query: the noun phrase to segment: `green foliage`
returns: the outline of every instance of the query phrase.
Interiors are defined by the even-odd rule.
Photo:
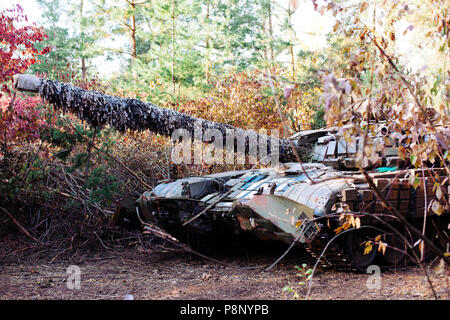
[[[108,174],[104,166],[100,166],[95,168],[90,174],[86,181],[85,187],[89,189],[93,190],[90,198],[88,203],[103,203],[107,205],[111,203],[112,199],[117,198],[117,193],[120,188],[120,183],[117,181],[115,176]]]
[[[71,38],[69,34],[69,29],[58,26],[58,23],[60,19],[60,4],[59,0],[37,0],[43,12],[43,18],[47,26],[45,30],[48,36],[46,40],[39,44],[39,49],[49,46],[52,50],[36,64],[31,67],[31,71],[35,73],[44,74],[54,78],[57,74],[63,70],[67,73],[71,73],[68,68],[73,61],[76,51],[76,44],[75,39]]]
[[[94,203],[98,202],[107,203],[113,200],[120,188],[120,184],[115,177],[107,172],[103,163],[108,161],[104,156],[113,143],[112,139],[113,131],[112,129],[100,131],[80,124],[66,116],[60,116],[53,127],[48,128],[41,134],[41,138],[57,149],[53,156],[69,164],[68,172],[74,172],[76,171],[85,172],[86,178],[83,187],[91,191],[91,195],[88,203]],[[92,147],[97,139],[104,142],[98,147],[100,154],[93,154]]]
[[[46,75],[51,78],[69,81],[75,78],[81,79],[84,71],[84,80],[86,80],[86,71],[91,68],[89,60],[99,55],[103,54],[104,50],[98,43],[102,35],[94,22],[93,13],[86,10],[86,5],[83,0],[79,1],[77,5],[70,1],[60,0],[37,0],[38,3],[43,13],[43,22],[49,38],[40,44],[39,49],[48,46],[53,49],[36,64],[31,67],[32,72]],[[63,20],[65,27],[61,27]]]
[[[313,270],[314,269],[308,268],[307,264],[302,264],[302,266],[300,267],[296,265],[295,268],[300,272],[295,275],[301,279],[298,283],[298,285],[302,286],[306,286],[308,281],[312,278]],[[300,299],[300,295],[298,291],[294,288],[291,286],[286,286],[283,288],[283,292],[288,292],[292,294],[293,299]]]
[[[313,118],[311,120],[311,128],[315,129],[319,129],[327,126],[326,125],[324,118],[325,114],[325,111],[323,107],[319,107],[314,114]]]

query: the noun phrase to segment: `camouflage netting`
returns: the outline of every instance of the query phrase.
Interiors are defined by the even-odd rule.
[[[205,120],[172,110],[159,107],[150,103],[145,103],[137,99],[121,98],[101,93],[97,91],[89,91],[69,84],[46,79],[41,79],[28,75],[19,75],[15,80],[16,89],[24,91],[38,92],[41,98],[53,105],[56,109],[65,112],[69,111],[73,113],[80,119],[96,127],[101,127],[108,125],[122,132],[129,130],[143,131],[148,130],[161,135],[170,136],[178,129],[186,129],[192,139],[202,139],[198,132],[204,133],[208,130],[217,130],[223,135],[224,146],[227,134],[231,132],[235,135],[234,146],[236,151],[239,142],[245,141],[245,152],[249,153],[249,140],[264,143],[267,147],[267,154],[271,149],[271,143],[279,144],[279,152],[282,158],[292,157],[292,153],[288,139],[277,139],[272,141],[265,135],[259,134],[252,130],[243,130],[226,124]],[[210,142],[203,137],[204,142]]]

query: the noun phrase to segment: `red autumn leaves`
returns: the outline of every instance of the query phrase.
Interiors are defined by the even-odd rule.
[[[1,91],[9,93],[7,84],[12,78],[14,74],[25,72],[30,65],[37,62],[37,56],[45,54],[50,51],[48,46],[41,50],[37,50],[35,44],[47,38],[42,27],[38,27],[35,25],[26,25],[27,19],[26,15],[23,13],[23,9],[17,4],[11,9],[7,9],[0,13],[0,97]]]

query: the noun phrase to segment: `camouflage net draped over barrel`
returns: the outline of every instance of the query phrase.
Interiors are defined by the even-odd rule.
[[[198,138],[193,134],[200,131],[204,133],[208,130],[219,130],[225,142],[228,129],[235,135],[234,143],[235,149],[238,142],[245,138],[245,153],[249,151],[249,139],[257,139],[253,141],[266,143],[268,155],[271,149],[271,140],[265,135],[259,134],[252,130],[245,130],[228,125],[198,118],[169,109],[159,107],[150,103],[145,103],[137,99],[121,98],[94,91],[85,90],[68,83],[62,83],[42,78],[38,91],[40,97],[64,112],[70,111],[76,114],[78,118],[96,127],[101,127],[108,125],[122,132],[129,130],[143,131],[147,129],[155,133],[171,137],[176,129],[186,129],[192,138]],[[289,140],[281,138],[273,141],[279,144],[279,153],[284,157],[292,157],[292,151],[289,144]]]

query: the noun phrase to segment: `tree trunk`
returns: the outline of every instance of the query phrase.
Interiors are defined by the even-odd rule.
[[[86,60],[84,56],[84,42],[83,44],[84,38],[84,27],[82,23],[83,13],[84,4],[84,0],[80,0],[80,13],[79,11],[80,16],[80,20],[81,40],[80,46],[81,62],[81,70],[82,76],[81,76],[83,81],[86,81]]]
[[[262,31],[263,37],[265,40],[266,36],[266,21],[264,17],[263,16]],[[267,48],[265,43],[263,46],[263,56],[265,61],[267,61],[268,56],[267,55]]]
[[[86,62],[84,57],[82,57],[81,60],[81,66],[82,76],[82,80],[85,81],[86,79]]]
[[[172,0],[172,60],[171,64],[172,84],[172,92],[175,97],[176,92],[175,73],[174,75],[175,69],[175,0]]]
[[[274,63],[274,57],[273,40],[273,36],[272,17],[272,7],[271,0],[269,0],[268,5],[268,12],[269,28],[270,44],[270,48],[271,62]]]
[[[137,57],[136,40],[136,24],[135,13],[136,3],[132,2],[128,4],[130,4],[131,11],[132,9],[131,24],[131,39],[132,51],[131,53],[132,61],[133,66]]]
[[[292,81],[295,81],[295,61],[293,45],[293,39],[291,39],[290,44],[291,65],[292,67]],[[291,2],[289,2],[288,11],[288,22],[290,27],[292,28],[292,13],[293,13],[291,9]]]
[[[210,60],[210,36],[209,32],[210,14],[210,0],[207,0],[207,5],[206,20],[207,26],[206,45],[206,57],[205,76],[206,83],[207,85],[209,84],[210,72],[209,74]]]

